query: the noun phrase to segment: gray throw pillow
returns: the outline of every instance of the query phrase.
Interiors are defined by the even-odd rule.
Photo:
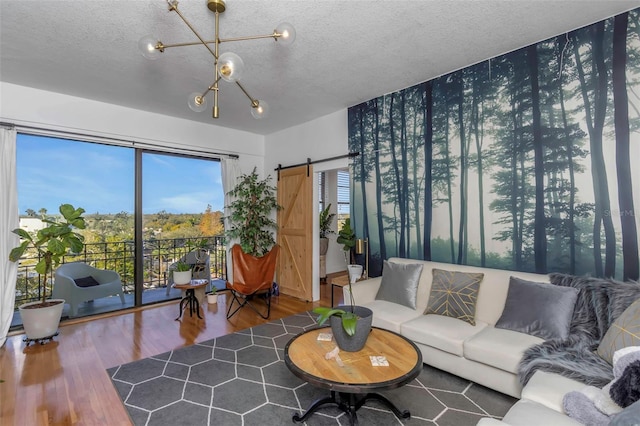
[[[411,264],[392,263],[385,260],[382,273],[382,280],[375,300],[383,300],[400,304],[416,310],[417,291],[421,273],[424,265],[419,263]]]
[[[483,280],[484,274],[455,271],[451,271],[434,268],[432,271],[433,277],[431,291],[427,307],[423,314],[433,314],[450,317],[462,320],[472,325],[475,325],[475,315],[476,305],[480,282]]]
[[[568,337],[570,324],[579,290],[575,288],[555,286],[549,283],[539,283],[525,280],[512,276],[510,280],[507,298],[502,315],[495,325],[496,328],[512,330],[539,337],[546,340],[557,338],[564,339]]]
[[[640,346],[640,299],[637,299],[615,320],[600,342],[597,350],[597,354],[609,363],[613,365],[613,356],[616,351],[623,348],[631,346]]]
[[[627,407],[621,412],[614,416],[608,426],[636,426],[640,425],[640,400]]]

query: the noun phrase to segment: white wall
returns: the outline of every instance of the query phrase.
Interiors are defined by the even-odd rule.
[[[250,173],[255,165],[261,175],[264,170],[264,136],[250,133],[162,115],[67,95],[6,83],[0,81],[0,120],[26,126],[43,127],[48,129],[84,133],[97,136],[110,137],[162,146],[196,149],[202,151],[231,153],[238,154],[243,173]]]
[[[280,164],[284,166],[306,162],[308,157],[313,161],[348,154],[347,136],[348,132],[346,109],[321,117],[317,119],[264,137],[259,135],[133,109],[37,89],[0,82],[0,121],[24,125],[109,137],[170,147],[176,147],[239,154],[242,173],[250,173],[255,166],[261,175],[275,176],[274,169]],[[319,272],[318,233],[314,231],[313,300],[319,300]],[[348,158],[313,165],[316,172],[348,167]],[[342,270],[331,262],[328,266],[328,271]],[[318,229],[318,217],[316,211],[313,220],[314,229]],[[316,178],[314,184],[314,199],[317,200],[318,188]]]
[[[306,162],[308,158],[315,161],[348,154],[348,134],[347,113],[345,109],[297,126],[266,136],[265,141],[265,172],[275,175],[274,169],[280,164],[284,167]],[[319,239],[318,232],[313,232],[313,300],[318,300],[320,296],[319,277]],[[315,164],[313,166],[314,173],[348,167],[348,158],[336,160]],[[317,205],[318,195],[317,174],[314,183],[314,205]],[[313,227],[314,231],[318,229],[318,211],[314,208]],[[339,270],[336,265],[327,263],[327,271],[334,271]]]

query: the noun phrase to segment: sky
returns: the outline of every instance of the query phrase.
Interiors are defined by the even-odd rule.
[[[45,137],[19,134],[17,141],[17,178],[19,211],[22,216],[28,208],[37,212],[43,207],[50,214],[58,211],[60,204],[67,203],[84,208],[87,214],[99,213],[103,214],[125,212],[134,213],[134,149]],[[203,213],[209,203],[214,211],[223,209],[224,204],[219,161],[151,153],[143,153],[143,210],[145,214],[156,213],[163,210],[169,213]]]

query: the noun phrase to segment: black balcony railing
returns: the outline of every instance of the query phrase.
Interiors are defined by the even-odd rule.
[[[145,290],[166,287],[169,283],[169,273],[171,265],[191,251],[198,247],[209,251],[211,279],[226,279],[226,248],[223,236],[169,239],[151,239],[143,241],[143,284]],[[89,243],[84,245],[83,251],[76,255],[64,257],[62,263],[77,262],[84,262],[96,268],[113,270],[119,273],[125,293],[133,293],[135,284],[134,279],[135,258],[133,241],[117,241],[113,242]],[[34,249],[19,260],[15,297],[15,308],[24,303],[41,299],[42,295],[44,280],[34,269],[40,258]],[[50,297],[53,284],[53,275],[47,281],[46,294]]]

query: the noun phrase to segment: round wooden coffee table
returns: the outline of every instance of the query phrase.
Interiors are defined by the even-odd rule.
[[[330,389],[330,396],[318,400],[312,403],[304,414],[293,414],[293,422],[303,422],[321,406],[327,404],[334,404],[349,416],[351,426],[357,423],[356,411],[368,400],[374,399],[383,403],[401,418],[410,418],[410,411],[400,411],[389,399],[375,392],[401,387],[417,377],[422,369],[422,355],[414,343],[395,332],[377,328],[373,328],[363,349],[357,352],[339,351],[342,366],[334,359],[325,359],[326,354],[336,347],[335,341],[322,341],[317,339],[320,333],[331,333],[331,329],[327,327],[306,331],[293,338],[285,347],[285,364],[296,376],[316,387]],[[389,366],[372,366],[371,356],[385,356]]]

